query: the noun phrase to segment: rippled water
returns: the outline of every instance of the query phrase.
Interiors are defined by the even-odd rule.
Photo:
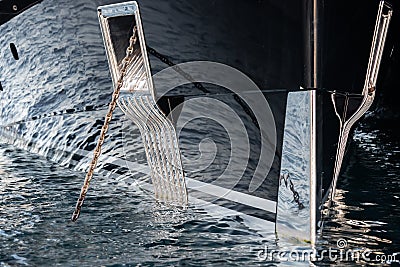
[[[112,266],[161,265],[165,266],[188,265],[194,266],[213,265],[261,266],[272,265],[287,266],[286,262],[258,260],[259,252],[265,248],[288,250],[296,246],[290,242],[276,239],[274,233],[264,236],[248,228],[239,216],[212,217],[200,208],[192,207],[185,211],[173,210],[156,204],[151,196],[137,188],[133,180],[138,173],[131,173],[132,178],[114,178],[97,174],[93,182],[80,220],[75,224],[69,222],[84,176],[85,164],[73,158],[70,152],[64,159],[62,151],[80,153],[94,142],[109,98],[111,83],[95,11],[100,1],[93,2],[60,0],[56,6],[45,6],[36,23],[37,32],[29,32],[31,21],[23,24],[23,15],[13,19],[16,25],[26,25],[15,38],[13,25],[6,25],[0,38],[6,43],[15,41],[23,57],[16,63],[6,49],[2,56],[2,75],[8,78],[4,83],[1,124],[5,124],[26,120],[16,124],[12,130],[24,138],[13,137],[8,142],[48,157],[42,157],[6,144],[0,144],[0,266]],[[316,249],[335,247],[338,239],[344,238],[350,248],[369,249],[387,254],[400,252],[398,201],[399,197],[400,152],[399,133],[389,123],[377,122],[371,117],[356,130],[349,152],[347,168],[339,180],[337,194]],[[159,31],[165,29],[161,18],[168,16],[148,2],[143,1],[143,14],[152,14],[161,20],[150,20],[150,16],[144,16],[147,42],[174,58],[197,59],[208,58],[191,49],[207,42],[200,40],[197,44],[191,35],[176,37],[174,32],[167,32],[169,38],[159,38]],[[137,129],[117,111],[104,150],[105,154],[145,164],[145,160]],[[225,57],[222,51],[231,51],[224,43],[215,54],[218,61]],[[54,35],[61,36],[61,42],[47,43],[45,38]],[[180,41],[181,49],[166,45],[171,40]],[[68,4],[75,5],[76,13],[60,8]],[[153,60],[152,65],[156,71],[165,66]],[[94,18],[89,24],[80,14],[87,14]],[[44,117],[53,111],[71,111]],[[171,7],[172,17],[182,11]],[[49,30],[47,26],[50,18],[56,21]],[[174,6],[177,2],[165,1],[161,4]],[[191,16],[197,10],[193,10],[184,16]],[[37,47],[28,45],[41,41]],[[42,11],[33,7],[32,12]],[[67,144],[74,151],[67,151]],[[193,31],[193,35],[204,36]],[[310,265],[307,261],[299,264]],[[85,48],[84,54],[79,48]],[[34,116],[43,116],[40,120]],[[130,136],[121,139],[124,134]]]
[[[64,169],[38,156],[16,149],[7,145],[0,145],[1,198],[0,213],[0,263],[2,267],[16,264],[69,266],[74,265],[92,266],[141,263],[145,265],[158,264],[172,265],[188,263],[197,266],[205,264],[241,264],[253,261],[257,255],[252,250],[261,246],[263,241],[257,233],[245,227],[239,217],[212,218],[200,210],[189,209],[185,212],[157,206],[151,197],[125,181],[107,181],[100,177],[95,177],[96,181],[86,202],[85,213],[77,224],[69,222],[83,174]]]
[[[188,265],[195,266],[208,265],[267,265],[258,259],[258,252],[266,246],[290,249],[289,243],[278,242],[272,237],[263,237],[244,225],[240,217],[213,218],[200,209],[190,207],[187,211],[174,210],[156,205],[152,198],[126,180],[118,180],[97,176],[85,205],[85,215],[75,224],[69,222],[83,174],[59,166],[39,156],[2,144],[0,148],[0,200],[0,266],[30,265],[87,266],[149,265]],[[346,238],[349,248],[369,249],[386,254],[391,254],[400,251],[400,240],[398,230],[400,226],[398,201],[400,197],[399,168],[400,143],[397,137],[399,132],[384,124],[366,122],[356,130],[349,154],[349,165],[339,181],[336,197],[317,248],[335,247],[339,238]],[[267,262],[285,267],[287,263]],[[353,262],[345,262],[341,265],[354,266]]]
[[[356,129],[348,157],[348,166],[344,171],[339,180],[338,188],[333,206],[330,210],[330,215],[320,242],[320,246],[336,246],[336,241],[341,238],[346,239],[349,248],[369,249],[379,254],[396,255],[396,260],[400,260],[400,247],[400,237],[399,233],[400,223],[400,209],[398,205],[400,197],[400,182],[398,178],[400,174],[400,149],[399,130],[395,128],[396,121],[377,120],[373,117],[370,117]],[[391,264],[398,266],[398,262]]]

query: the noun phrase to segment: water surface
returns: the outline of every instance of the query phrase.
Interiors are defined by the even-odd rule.
[[[288,262],[270,261],[260,261],[257,253],[265,247],[286,250],[293,249],[293,244],[270,237],[266,238],[247,227],[239,216],[213,218],[197,207],[190,207],[187,211],[175,210],[156,204],[148,193],[142,191],[127,179],[122,180],[107,178],[97,175],[94,180],[81,217],[77,224],[69,221],[84,174],[64,168],[44,158],[5,144],[0,144],[0,266],[38,265],[67,266],[135,266],[140,263],[144,266],[175,266],[179,265],[200,266],[204,265],[227,266],[264,266],[268,265],[287,266]],[[374,123],[367,121],[357,128],[349,151],[348,166],[339,180],[337,193],[323,232],[319,239],[317,249],[335,248],[337,240],[343,238],[347,241],[349,249],[367,249],[385,254],[397,253],[400,249],[398,201],[400,197],[399,168],[400,145],[397,130],[385,123]],[[342,262],[341,265],[355,266],[363,263]],[[303,262],[297,264],[306,265],[311,263]]]

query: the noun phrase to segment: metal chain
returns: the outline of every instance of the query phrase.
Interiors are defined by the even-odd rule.
[[[195,87],[205,93],[209,93],[209,91],[199,82],[194,81],[194,78],[189,74],[182,70],[178,65],[173,62],[166,56],[160,53],[153,48],[149,46],[146,46],[148,53],[152,55],[160,60],[164,63],[171,67],[179,74],[187,80],[191,82]]]
[[[290,180],[289,179],[290,185],[289,187],[293,194],[294,201],[295,201],[298,206],[298,207],[300,210],[304,208],[304,207],[303,203],[300,202],[299,193],[294,189],[294,185],[292,181]]]
[[[164,63],[173,68],[174,72],[175,71],[187,80],[191,82],[195,87],[196,88],[200,90],[204,93],[210,93],[210,91],[205,88],[200,82],[196,82],[192,76],[183,70],[166,56],[160,53],[153,48],[149,46],[146,46],[147,48],[148,53],[152,55],[160,60]],[[235,94],[234,98],[243,109],[246,113],[250,117],[252,121],[258,129],[260,128],[258,122],[255,117],[254,115],[239,96]]]
[[[300,210],[304,208],[304,206],[302,202],[300,200],[299,193],[295,190],[294,185],[291,179],[290,178],[288,173],[284,173],[280,178],[280,184],[281,186],[283,180],[287,189],[288,185],[288,181],[289,183],[289,188],[291,191],[293,195],[294,200],[298,206],[298,207]]]
[[[137,30],[136,25],[133,30],[133,34],[130,38],[129,45],[126,51],[126,55],[122,62],[119,79],[113,93],[111,103],[110,101],[108,112],[101,130],[100,136],[98,140],[96,148],[95,147],[93,158],[89,166],[89,169],[86,175],[85,179],[84,184],[81,190],[80,195],[77,201],[76,207],[72,216],[71,220],[74,222],[79,218],[80,212],[91,181],[101,152],[101,148],[104,142],[106,133],[109,127],[109,124],[112,118],[113,111],[115,110],[121,87],[122,87],[125,74],[131,60],[131,59],[137,39],[136,34]]]

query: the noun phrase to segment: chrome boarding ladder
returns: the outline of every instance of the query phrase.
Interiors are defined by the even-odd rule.
[[[334,197],[336,186],[342,163],[349,134],[352,127],[366,112],[371,106],[374,100],[376,91],[376,84],[385,43],[388,30],[393,11],[390,5],[383,1],[380,1],[375,26],[366,76],[364,87],[362,93],[362,100],[359,107],[350,117],[346,119],[346,116],[342,117],[337,111],[335,100],[335,94],[332,94],[332,101],[335,108],[336,114],[340,122],[340,133],[336,156],[334,170],[334,175],[331,186],[330,199]]]
[[[156,199],[162,202],[178,206],[186,207],[188,202],[185,178],[176,132],[173,124],[159,108],[156,102],[156,94],[150,70],[142,25],[137,3],[134,1],[98,7],[98,14],[112,78],[115,87],[120,75],[121,55],[129,44],[128,39],[133,33],[137,34],[137,42],[134,48],[133,55],[123,79],[118,105],[126,115],[130,119],[137,125],[140,131],[148,163],[151,170],[152,182]]]
[[[372,43],[364,88],[357,96],[357,107],[354,112],[347,113],[347,109],[341,112],[336,105],[335,99],[340,93],[332,92],[331,97],[335,111],[340,123],[339,134],[333,177],[329,191],[320,199],[316,200],[317,184],[315,157],[317,144],[316,125],[316,90],[292,92],[288,93],[282,149],[280,178],[279,183],[276,222],[276,231],[280,240],[295,240],[309,242],[312,248],[315,248],[318,227],[320,230],[324,219],[318,219],[317,212],[321,212],[325,204],[330,205],[333,198],[344,155],[348,137],[352,126],[362,117],[372,104],[375,96],[375,88],[387,32],[392,13],[392,8],[382,0],[379,5]],[[302,160],[292,160],[297,157]]]

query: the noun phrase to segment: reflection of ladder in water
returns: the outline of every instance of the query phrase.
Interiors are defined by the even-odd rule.
[[[186,206],[188,201],[184,173],[175,129],[172,123],[158,107],[155,98],[155,92],[151,75],[142,26],[138,8],[136,1],[98,7],[98,12],[100,23],[114,85],[116,85],[120,74],[119,60],[118,56],[122,51],[116,51],[116,47],[127,47],[120,44],[127,40],[116,38],[127,34],[132,35],[132,29],[137,28],[137,42],[134,49],[132,58],[124,76],[121,94],[118,101],[120,107],[124,112],[138,127],[141,133],[148,163],[151,169],[151,176],[155,195],[157,199],[170,204],[181,206]]]

